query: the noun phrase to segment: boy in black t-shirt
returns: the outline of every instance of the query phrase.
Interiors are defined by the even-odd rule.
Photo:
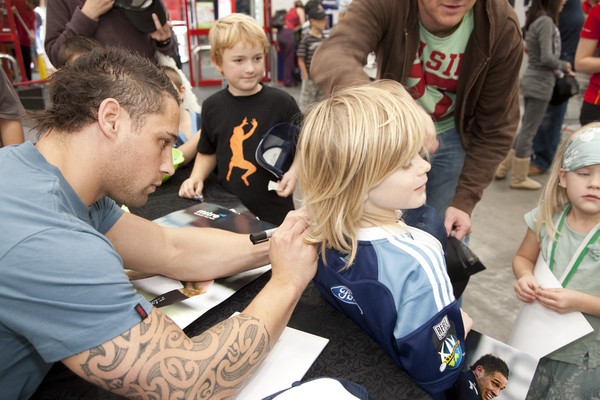
[[[218,181],[223,188],[236,195],[249,210],[261,219],[279,225],[288,212],[294,208],[292,197],[296,182],[296,166],[294,162],[278,184],[278,190],[268,191],[268,182],[274,178],[267,170],[260,167],[255,158],[256,150],[264,134],[274,125],[281,122],[300,123],[301,113],[293,97],[282,90],[262,85],[268,41],[264,31],[252,17],[242,14],[234,13],[217,21],[209,33],[209,42],[211,46],[211,59],[216,68],[227,79],[228,86],[205,100],[202,107],[202,126],[196,159],[190,177],[182,183],[179,193],[180,197],[193,198],[202,194],[205,179],[216,169]]]

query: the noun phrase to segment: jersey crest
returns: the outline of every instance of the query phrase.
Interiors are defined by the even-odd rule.
[[[458,339],[453,322],[451,322],[446,314],[439,323],[433,326],[433,341],[434,345],[438,350],[439,358],[440,356],[440,363],[439,369],[441,373],[447,369],[452,370],[458,368],[461,364],[463,357],[464,357],[463,344],[460,339]]]

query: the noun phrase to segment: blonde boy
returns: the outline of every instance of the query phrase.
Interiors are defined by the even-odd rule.
[[[236,195],[247,208],[261,219],[279,225],[294,206],[291,196],[294,190],[296,178],[294,164],[283,177],[276,192],[268,191],[268,182],[273,179],[271,174],[258,165],[255,156],[257,147],[264,134],[274,125],[281,122],[292,122],[299,123],[300,111],[293,97],[282,90],[262,85],[261,81],[265,72],[265,60],[268,44],[264,31],[252,17],[234,13],[217,21],[209,33],[209,42],[211,46],[211,61],[227,81],[228,87],[207,98],[202,107],[202,132],[198,146],[198,152],[190,178],[182,183],[179,193],[180,197],[193,198],[202,195],[205,179],[216,169],[218,181],[223,188]]]

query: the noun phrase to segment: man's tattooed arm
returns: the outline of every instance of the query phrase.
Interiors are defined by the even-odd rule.
[[[243,313],[224,321],[196,337],[190,338],[167,316],[154,309],[147,318],[128,331],[99,346],[95,347],[63,360],[66,366],[78,375],[102,388],[129,398],[186,399],[210,399],[233,398],[239,392],[271,349],[270,337],[266,327],[257,319]]]

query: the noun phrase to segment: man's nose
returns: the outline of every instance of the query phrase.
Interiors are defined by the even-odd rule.
[[[162,161],[160,167],[161,173],[171,176],[173,175],[175,171],[173,163],[172,151],[170,151],[162,157]]]

